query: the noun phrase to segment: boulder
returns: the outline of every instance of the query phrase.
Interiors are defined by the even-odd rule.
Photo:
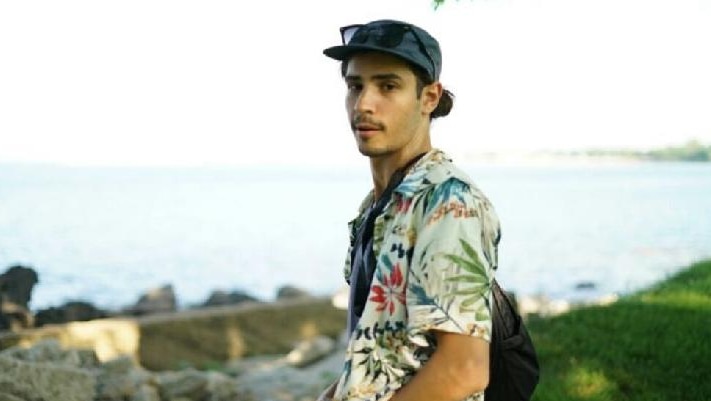
[[[74,321],[88,321],[108,317],[108,312],[97,308],[93,305],[87,302],[79,301],[70,301],[59,307],[52,307],[40,310],[35,315],[35,326],[40,327],[49,324],[59,324]]]
[[[139,391],[145,387],[150,385],[153,380],[152,375],[139,366],[130,356],[123,356],[107,362],[102,365],[100,372],[97,376],[97,395],[100,400],[121,400],[132,399],[138,397],[147,397],[151,391],[144,389],[144,394],[139,396]]]
[[[228,305],[232,305],[237,304],[243,302],[258,302],[258,299],[244,292],[240,291],[236,291],[228,292],[220,290],[217,290],[212,292],[207,300],[200,306],[205,307]]]
[[[166,372],[158,374],[157,382],[161,398],[169,400],[180,398],[194,399],[199,400],[204,398],[207,394],[208,379],[204,374],[194,369],[190,368],[185,370],[179,371]]]
[[[63,349],[58,340],[54,339],[46,339],[38,342],[30,348],[24,348],[18,346],[6,349],[0,352],[0,356],[10,357],[16,360],[27,362],[50,363],[67,367],[82,369],[92,369],[99,366],[99,362],[95,352],[90,349],[75,348],[69,349]]]
[[[28,307],[33,287],[38,281],[38,274],[31,268],[17,265],[11,267],[4,273],[0,275],[0,330],[5,330],[18,331],[22,329],[34,326],[34,318]]]
[[[303,367],[319,360],[331,354],[336,349],[336,341],[326,336],[317,336],[313,338],[299,342],[293,350],[286,355],[285,360],[291,365],[297,367]]]
[[[89,370],[62,365],[43,362],[26,362],[4,355],[0,355],[0,371],[2,375],[0,379],[0,392],[17,398],[28,401],[41,400],[83,401],[93,400],[96,394],[95,390],[96,382],[93,373]]]
[[[0,277],[0,295],[3,301],[8,301],[28,309],[28,304],[31,299],[32,290],[35,284],[38,283],[38,274],[30,267],[26,267],[18,265],[11,267],[4,273]]]
[[[26,308],[8,301],[0,301],[0,331],[7,330],[17,332],[30,327],[34,326],[34,318],[31,312]]]
[[[279,300],[291,299],[300,298],[311,297],[311,294],[304,290],[290,285],[286,285],[279,288],[276,295],[276,299]]]
[[[176,311],[177,307],[176,297],[172,285],[166,285],[162,287],[150,290],[139,298],[138,302],[133,306],[128,308],[126,312],[135,315],[145,315],[150,314],[172,312]]]
[[[137,389],[135,393],[129,401],[161,401],[159,392],[153,385],[144,384]]]
[[[576,290],[594,290],[597,288],[597,284],[595,282],[589,281],[583,281],[576,284],[575,287]]]
[[[5,390],[0,390],[0,401],[27,401],[25,400],[17,397],[11,394],[4,391]],[[0,384],[3,384],[2,380],[0,380]],[[4,385],[2,388],[5,389]]]
[[[216,372],[205,372],[189,369],[180,371],[155,373],[147,371],[128,356],[119,357],[104,363],[91,362],[83,363],[67,356],[80,355],[84,350],[72,348],[62,349],[57,341],[43,341],[28,349],[17,347],[0,352],[0,401],[168,401],[184,400],[191,401],[232,401],[249,400],[243,392],[238,391],[238,384],[236,380],[224,374]]]

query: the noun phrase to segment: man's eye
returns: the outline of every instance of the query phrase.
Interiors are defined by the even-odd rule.
[[[351,83],[347,84],[347,89],[350,91],[357,91],[362,89],[362,85],[357,83]]]
[[[391,91],[396,89],[397,87],[395,84],[391,83],[384,83],[382,86],[383,89],[387,91]]]

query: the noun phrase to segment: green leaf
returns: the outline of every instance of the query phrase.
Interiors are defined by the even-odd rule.
[[[472,263],[482,267],[482,263],[477,252],[474,250],[468,242],[460,238],[460,242],[467,256],[472,259]]]
[[[469,307],[477,302],[479,299],[475,297],[472,297],[465,300],[460,304],[460,308],[465,308]]]
[[[490,320],[490,314],[485,312],[476,312],[475,314],[475,318],[477,321],[481,321]]]
[[[382,262],[388,267],[388,269],[392,270],[393,266],[392,262],[386,253],[382,258]]]
[[[473,262],[465,259],[457,255],[449,254],[445,255],[445,257],[457,265],[469,272],[475,274],[485,275],[484,267],[476,264],[477,261]]]
[[[444,280],[450,282],[462,282],[482,284],[488,284],[488,278],[478,275],[458,275],[457,276],[453,276]]]

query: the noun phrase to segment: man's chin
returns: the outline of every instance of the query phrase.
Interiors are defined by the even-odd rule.
[[[370,147],[366,145],[360,144],[358,148],[360,153],[364,156],[366,156],[372,158],[377,157],[381,157],[386,155],[390,152],[386,149],[376,148]]]

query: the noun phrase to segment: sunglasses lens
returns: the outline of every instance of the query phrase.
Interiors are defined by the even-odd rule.
[[[375,27],[365,27],[362,25],[354,25],[341,28],[341,33],[343,44],[346,45],[353,43],[364,43],[371,39],[379,45],[392,48],[397,46],[402,42],[404,34],[410,29],[405,25],[395,25]]]
[[[382,46],[389,47],[395,47],[399,45],[402,41],[405,33],[408,27],[401,25],[389,25],[391,26],[384,27],[378,30],[376,37],[377,43]]]
[[[350,26],[352,27],[347,27],[342,30],[342,36],[343,44],[348,44],[352,41],[353,37],[360,27],[361,26]]]

